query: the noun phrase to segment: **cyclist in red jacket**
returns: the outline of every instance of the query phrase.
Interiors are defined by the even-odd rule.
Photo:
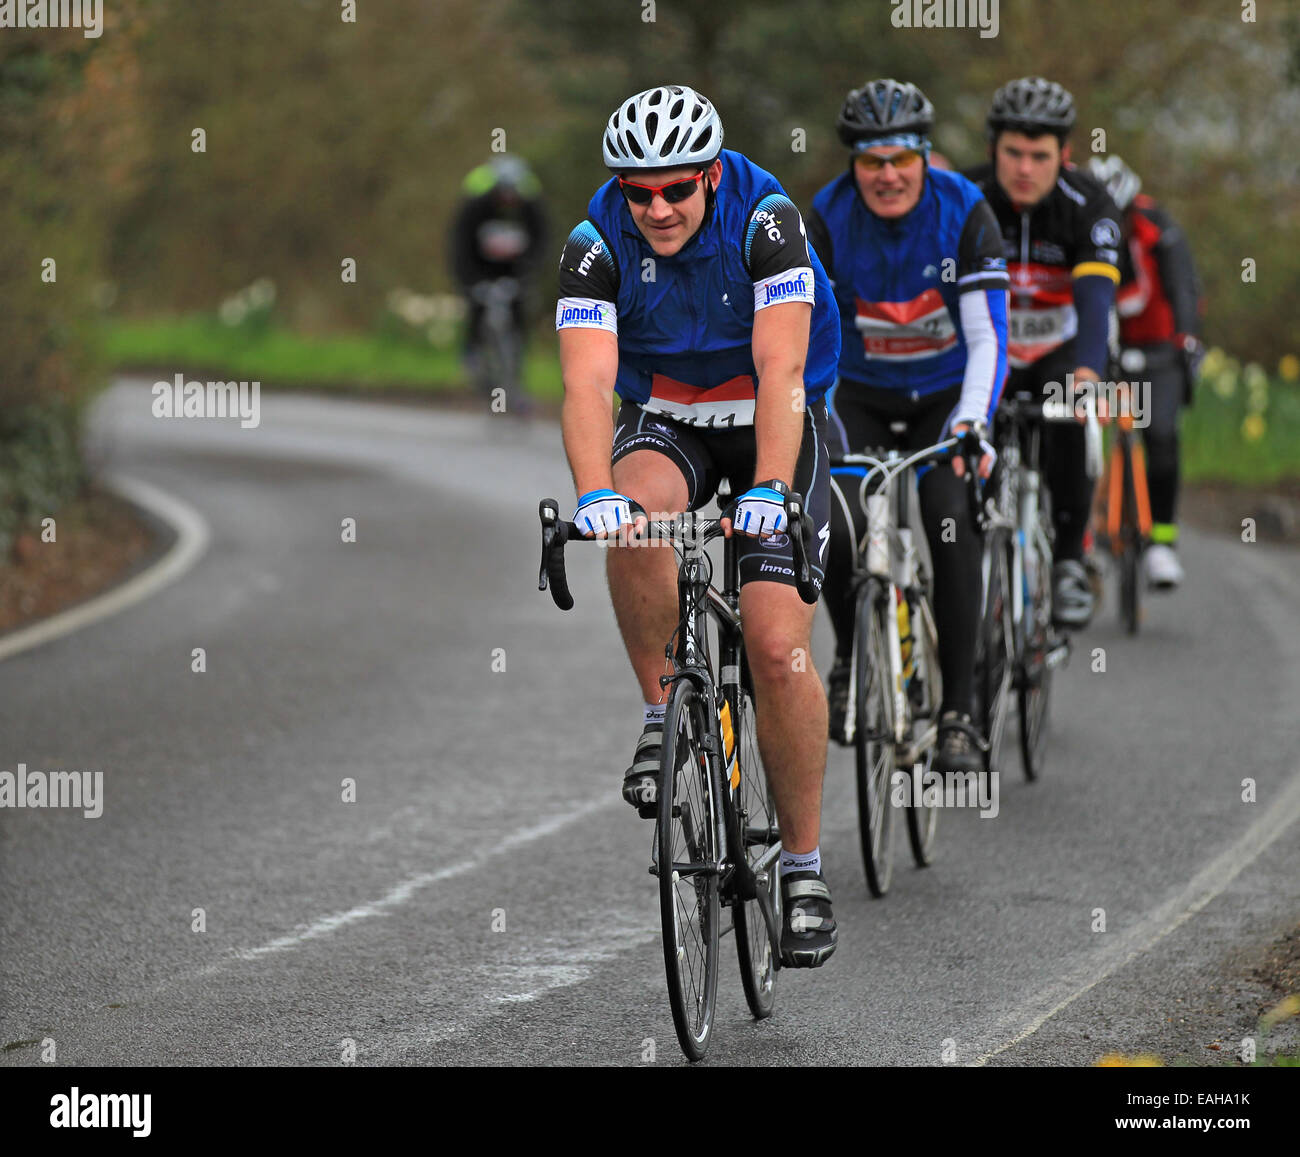
[[[1124,278],[1116,297],[1120,319],[1121,369],[1134,379],[1150,383],[1150,423],[1144,430],[1152,521],[1152,544],[1144,556],[1148,584],[1157,589],[1173,589],[1185,577],[1175,549],[1177,542],[1176,505],[1179,480],[1178,414],[1180,406],[1191,403],[1195,376],[1205,350],[1198,335],[1202,296],[1190,246],[1183,231],[1151,197],[1140,192],[1141,178],[1116,155],[1089,160],[1090,173],[1104,184],[1123,214],[1128,260],[1120,263]]]

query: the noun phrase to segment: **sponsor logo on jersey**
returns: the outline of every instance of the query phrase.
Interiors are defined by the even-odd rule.
[[[767,210],[763,210],[754,214],[754,221],[763,228],[767,236],[774,244],[782,247],[785,243],[784,238],[779,229],[780,221],[773,213]]]
[[[665,424],[657,423],[650,423],[650,428],[663,434],[673,440],[677,440],[677,432]]]
[[[600,324],[604,322],[603,310],[598,306],[570,306],[562,309],[560,321],[561,325],[573,324],[581,322],[592,322]]]
[[[795,573],[792,567],[780,566],[764,560],[759,567],[760,573],[775,573],[790,577],[793,577]]]
[[[579,265],[578,270],[579,275],[586,276],[592,264],[604,251],[603,240],[597,240],[590,248]]]
[[[1100,218],[1092,226],[1090,237],[1095,246],[1113,249],[1117,248],[1121,239],[1121,233],[1119,227],[1115,221],[1109,218]]]
[[[1051,264],[1060,264],[1065,262],[1065,253],[1063,248],[1053,243],[1045,241],[1035,241],[1031,244],[1030,255],[1033,260]]]
[[[774,283],[770,282],[765,286],[765,305],[790,298],[802,299],[808,297],[808,275],[801,272],[798,276]]]
[[[763,547],[770,549],[781,549],[789,545],[790,539],[788,535],[784,533],[777,533],[768,538],[760,540]]]
[[[557,302],[556,317],[556,328],[599,328],[616,335],[618,331],[617,320],[617,309],[614,302],[598,298],[564,297]]]

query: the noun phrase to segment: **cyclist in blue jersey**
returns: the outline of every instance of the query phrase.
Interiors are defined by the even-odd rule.
[[[810,238],[833,280],[842,329],[839,381],[831,395],[831,412],[846,453],[893,446],[918,450],[949,436],[976,429],[983,439],[997,405],[1006,371],[1008,277],[997,220],[978,189],[964,177],[929,164],[933,105],[915,85],[878,78],[848,93],[836,125],[851,154],[848,170],[818,192],[809,215]],[[982,537],[971,516],[961,458],[950,465],[918,471],[921,509],[933,564],[935,612],[943,690],[935,768],[945,774],[983,770],[983,739],[971,718],[981,582]],[[836,659],[830,674],[830,735],[843,744],[855,616],[851,582],[852,562],[867,527],[858,494],[865,468],[842,466],[832,472],[832,540],[824,593],[836,635]],[[988,446],[979,467],[986,477],[993,460]],[[905,421],[906,432],[898,443],[889,426]]]
[[[782,885],[786,908],[781,957],[790,966],[819,967],[835,950],[836,928],[818,849],[827,701],[809,658],[813,611],[796,594],[792,548],[785,526],[784,494],[802,493],[821,548],[809,561],[820,588],[829,517],[825,392],[834,379],[840,337],[828,280],[808,245],[801,216],[775,178],[735,151],[723,150],[723,128],[713,104],[688,87],[663,85],[631,96],[610,118],[603,141],[604,162],[616,176],[597,191],[562,253],[557,323],[565,396],[561,420],[565,446],[579,498],[573,521],[601,538],[642,531],[647,510],[659,517],[704,505],[725,476],[740,493],[732,532],[746,536],[739,548],[743,631],[755,687],[758,739],[782,833]],[[677,623],[675,554],[667,550],[613,549],[607,552],[608,578],[617,620],[645,702],[644,727],[623,782],[623,796],[645,818],[654,817],[665,704],[658,680],[664,669],[664,645]],[[614,393],[620,398],[617,422],[611,417]]]

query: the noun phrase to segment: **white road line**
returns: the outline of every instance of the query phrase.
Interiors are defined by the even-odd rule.
[[[198,511],[186,503],[154,487],[135,479],[114,475],[104,480],[112,490],[170,524],[177,532],[177,540],[164,557],[146,570],[100,596],[0,638],[0,661],[4,660],[82,628],[125,609],[162,589],[188,571],[206,550],[210,539],[209,526]]]
[[[1011,1038],[968,1063],[974,1068],[1030,1038],[1051,1018],[1174,931],[1218,896],[1292,825],[1300,819],[1300,775],[1293,776],[1268,809],[1246,832],[1198,873],[1185,887],[1142,919],[1139,926],[1119,936],[1105,952],[1099,972],[1095,957],[1055,984],[1045,987],[1014,1013],[1000,1019],[994,1037],[1018,1024],[1025,1026]],[[1278,597],[1274,589],[1291,590],[1280,568],[1292,565],[1289,557],[1246,549],[1238,557],[1231,577],[1241,605],[1257,617],[1260,628],[1278,645],[1279,709],[1273,721],[1282,732],[1295,731],[1294,704],[1300,700],[1300,615],[1294,605]],[[1262,800],[1272,781],[1256,783]]]
[[[1062,999],[1060,995],[1084,979],[1077,975],[1045,989],[1015,1013],[1003,1019],[1002,1025],[1020,1023],[1050,1000],[1057,1002],[1031,1018],[1026,1026],[1012,1038],[969,1063],[975,1068],[1028,1039],[1053,1017],[1117,971],[1181,926],[1220,894],[1291,826],[1300,819],[1300,776],[1292,779],[1278,801],[1225,851],[1203,868],[1183,890],[1145,917],[1139,927],[1118,936],[1105,954],[1106,962],[1089,981]],[[1095,960],[1089,961],[1089,971],[1098,967]]]
[[[309,941],[331,934],[339,929],[368,918],[386,914],[406,903],[421,889],[480,869],[492,860],[516,848],[553,834],[598,811],[613,808],[616,801],[604,799],[583,804],[577,808],[507,835],[495,845],[474,858],[458,861],[436,871],[416,874],[399,883],[379,899],[359,905],[351,909],[319,918],[298,932],[281,937],[255,948],[235,950],[231,960],[210,965],[201,970],[204,975],[218,971],[234,960],[253,961],[274,953],[294,950]]]

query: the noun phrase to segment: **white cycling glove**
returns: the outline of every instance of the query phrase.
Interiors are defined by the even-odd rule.
[[[599,535],[603,533],[610,535],[616,534],[620,526],[632,523],[631,501],[625,496],[608,488],[589,492],[579,497],[578,505],[572,520],[583,533]]]
[[[737,500],[733,526],[737,531],[752,535],[774,534],[786,530],[787,518],[784,498],[789,489],[776,479],[752,487]]]

